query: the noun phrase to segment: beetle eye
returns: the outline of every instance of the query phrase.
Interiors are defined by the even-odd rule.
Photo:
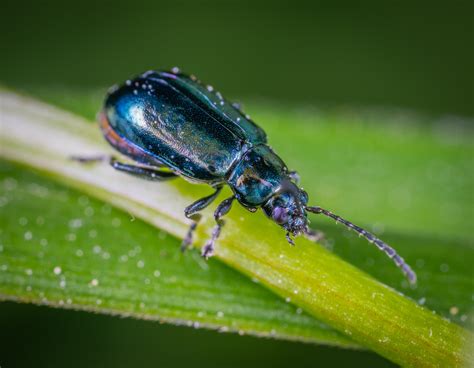
[[[282,224],[288,222],[288,210],[282,207],[277,207],[273,210],[272,215],[272,217],[275,222],[279,224]]]
[[[302,189],[301,190],[301,202],[305,205],[307,204],[308,200],[308,196],[307,192]]]

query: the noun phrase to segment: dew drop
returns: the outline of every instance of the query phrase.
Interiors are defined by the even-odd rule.
[[[441,264],[440,267],[440,271],[444,273],[448,272],[449,270],[450,269],[448,264]]]
[[[112,226],[115,227],[119,227],[121,224],[121,220],[118,218],[114,218],[112,221]]]
[[[72,233],[68,233],[66,236],[66,240],[70,242],[71,242],[75,241],[77,237],[76,234]]]
[[[79,228],[83,226],[83,222],[82,219],[77,218],[75,219],[71,219],[68,224],[69,227],[72,228]]]
[[[423,268],[425,264],[425,261],[422,259],[417,259],[416,262],[416,266],[419,268]]]
[[[91,286],[95,287],[99,285],[99,283],[98,279],[92,279],[90,283]]]
[[[90,217],[92,217],[94,214],[94,209],[91,207],[86,207],[84,210],[84,212],[85,216]]]
[[[80,196],[78,199],[78,203],[82,206],[86,206],[89,202],[89,198],[86,196]]]

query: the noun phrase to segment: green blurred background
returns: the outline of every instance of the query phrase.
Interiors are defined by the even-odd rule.
[[[144,70],[177,66],[218,87],[226,95],[242,101],[269,100],[293,105],[395,107],[410,109],[430,115],[474,116],[473,91],[473,7],[471,1],[435,2],[357,2],[346,1],[328,4],[314,2],[208,1],[87,2],[51,1],[3,1],[0,18],[2,56],[0,60],[1,83],[28,91],[49,88],[72,90],[104,88]],[[5,366],[157,366],[258,367],[317,366],[329,362],[333,366],[391,366],[388,362],[370,353],[244,337],[146,322],[2,302],[0,309],[0,365]]]
[[[298,103],[375,105],[405,107],[428,112],[473,115],[473,1],[429,2],[377,1],[359,2],[345,1],[328,4],[315,2],[210,1],[74,1],[3,1],[1,18],[2,56],[0,60],[1,81],[14,85],[100,86],[108,86],[144,70],[171,67],[175,65],[218,87],[224,94],[241,98],[254,97]]]

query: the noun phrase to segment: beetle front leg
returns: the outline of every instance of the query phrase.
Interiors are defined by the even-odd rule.
[[[316,243],[317,243],[324,239],[325,236],[323,232],[310,229],[311,228],[307,227],[304,233],[304,235],[307,239]]]
[[[202,256],[207,259],[214,254],[215,247],[215,243],[219,236],[224,222],[220,219],[229,212],[232,206],[233,201],[236,197],[234,196],[228,198],[221,202],[214,213],[214,217],[217,223],[213,229],[211,238],[202,249]]]
[[[201,215],[197,213],[210,205],[215,199],[218,195],[222,189],[222,185],[216,187],[214,193],[206,197],[200,199],[185,208],[184,212],[186,217],[194,221],[190,226],[186,236],[183,240],[181,245],[181,249],[184,253],[184,251],[191,246],[192,242],[193,234],[201,217]]]

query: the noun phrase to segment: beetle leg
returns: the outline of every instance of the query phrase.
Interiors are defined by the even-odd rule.
[[[168,171],[158,170],[151,167],[147,167],[135,165],[127,164],[117,161],[112,157],[110,160],[110,164],[114,169],[136,176],[149,180],[156,181],[161,181],[171,179],[177,177],[175,173]]]
[[[286,238],[286,239],[291,246],[294,246],[295,244],[295,243],[291,237],[289,232],[287,232],[285,236]]]
[[[69,157],[71,158],[69,159],[82,163],[91,163],[109,161],[112,159],[111,156],[105,155],[85,156],[78,156],[74,155]]]
[[[220,192],[222,190],[223,186],[220,185],[215,188],[215,192],[210,195],[200,199],[196,201],[190,205],[185,208],[184,212],[186,217],[191,218],[191,216],[200,211],[204,209],[208,206],[213,202]]]
[[[218,195],[222,189],[222,185],[215,187],[215,192],[208,196],[200,199],[185,208],[184,212],[186,217],[193,220],[193,223],[191,224],[186,236],[183,241],[181,246],[181,250],[184,251],[192,244],[192,240],[193,234],[201,217],[197,212],[198,212],[204,209],[212,203]]]
[[[290,171],[288,174],[291,179],[297,184],[299,184],[300,180],[300,178],[299,174],[295,171]]]
[[[215,247],[215,243],[218,238],[220,234],[221,229],[224,223],[221,218],[229,212],[232,206],[233,201],[236,197],[234,196],[228,198],[221,202],[217,208],[214,213],[214,217],[217,223],[213,229],[211,238],[202,249],[202,256],[207,259],[213,255]]]
[[[317,243],[324,239],[324,233],[320,231],[313,230],[308,227],[305,229],[304,236],[309,240]]]

